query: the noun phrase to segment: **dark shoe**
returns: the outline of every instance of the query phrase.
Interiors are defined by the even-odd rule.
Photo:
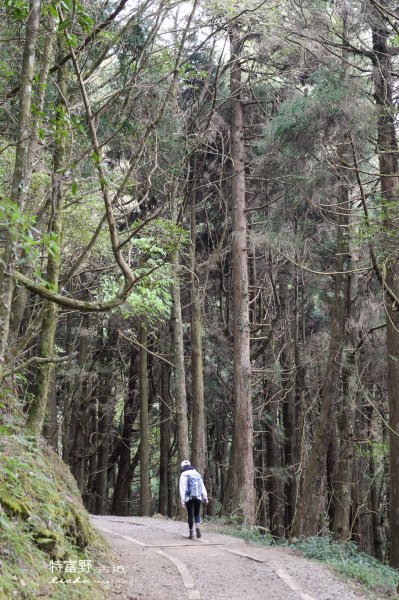
[[[196,529],[196,536],[197,538],[201,538],[201,534],[200,529],[198,526]]]
[[[192,540],[194,539],[194,531],[192,530],[190,530],[189,535],[189,539]]]

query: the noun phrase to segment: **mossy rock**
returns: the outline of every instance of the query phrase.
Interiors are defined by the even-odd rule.
[[[35,542],[38,547],[43,551],[49,554],[52,554],[55,549],[57,545],[57,544],[56,540],[49,538],[44,538],[40,537],[36,539],[35,538]]]
[[[33,531],[32,536],[34,542],[38,548],[47,554],[53,559],[61,559],[65,557],[66,551],[61,538],[57,533],[45,528],[39,528]]]
[[[55,543],[60,542],[60,538],[58,534],[46,528],[38,528],[33,531],[33,539],[38,540],[36,539],[43,538],[50,539],[55,541]]]
[[[10,516],[19,517],[26,519],[30,516],[30,512],[27,506],[22,502],[21,502],[14,497],[12,497],[7,494],[1,494],[0,499],[0,503],[4,509],[6,513]]]
[[[47,523],[41,518],[38,515],[31,513],[27,520],[27,523],[30,529],[33,530],[47,529]]]
[[[69,532],[69,536],[80,549],[84,549],[93,542],[93,532],[90,524],[87,518],[83,515],[72,505],[70,507]]]
[[[36,545],[41,551],[46,553],[51,559],[56,560],[61,560],[66,558],[67,554],[64,546],[53,538],[39,537],[34,540]]]

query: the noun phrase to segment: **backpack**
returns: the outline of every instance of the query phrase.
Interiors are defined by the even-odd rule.
[[[187,494],[190,499],[195,498],[202,500],[202,480],[200,474],[195,472],[187,476]]]

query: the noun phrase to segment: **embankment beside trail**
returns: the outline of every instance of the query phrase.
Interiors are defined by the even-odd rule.
[[[92,527],[82,503],[75,481],[69,470],[56,453],[42,443],[26,437],[3,425],[0,428],[0,597],[6,599],[30,600],[34,598],[69,599],[105,598],[105,593],[101,587],[98,568],[108,561],[104,541]]]

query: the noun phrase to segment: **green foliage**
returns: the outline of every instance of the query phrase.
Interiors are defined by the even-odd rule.
[[[60,31],[64,31],[69,28],[75,23],[79,25],[83,33],[90,33],[94,26],[94,22],[81,3],[75,0],[61,0],[60,5],[61,9],[63,12],[63,20],[59,22],[58,29]],[[66,36],[67,43],[72,46],[76,46],[78,42],[77,36],[68,32]],[[59,2],[51,4],[49,10],[54,16],[58,15],[56,7]]]
[[[374,461],[383,462],[387,457],[389,453],[389,446],[388,442],[382,441],[377,441],[372,439],[368,439],[362,443],[358,443],[354,446],[356,457],[362,457],[367,458],[372,457]]]
[[[371,221],[369,216],[368,220],[361,214],[359,221],[359,225],[356,231],[356,237],[353,239],[358,243],[374,241],[379,234],[381,233],[382,227],[380,223],[375,221]]]
[[[187,86],[194,80],[204,80],[208,74],[205,70],[197,68],[196,64],[188,63],[184,63],[179,70],[179,76]]]
[[[58,105],[55,109],[51,118],[49,122],[50,126],[50,132],[55,142],[58,144],[62,143],[63,140],[67,139],[69,131],[71,130],[73,126],[70,115],[64,106]]]
[[[12,237],[15,241],[21,233],[23,234],[27,232],[34,223],[34,219],[20,213],[19,209],[17,204],[12,202],[7,198],[2,198],[0,205],[0,223],[2,227],[7,227],[11,233]]]
[[[331,537],[314,537],[302,540],[292,545],[292,547],[298,550],[307,557],[323,562],[334,568],[334,570],[344,576],[358,581],[372,589],[386,591],[391,593],[396,591],[399,577],[399,572],[387,565],[383,564],[374,558],[358,551],[357,546],[353,542],[341,543],[333,541]]]
[[[228,535],[242,539],[248,542],[252,542],[257,543],[264,545],[269,546],[275,543],[271,534],[266,528],[259,526],[247,527],[241,526],[237,524],[236,526],[223,528],[220,532]]]
[[[41,233],[35,226],[36,219],[26,212],[21,213],[17,204],[4,197],[0,203],[0,227],[6,227],[11,233],[12,239],[18,259],[19,264],[27,262],[35,267],[34,274],[35,278],[39,280],[42,285],[49,287],[49,284],[41,277],[39,257],[43,250],[48,254],[57,255],[60,251],[56,234],[52,232]]]
[[[343,543],[333,541],[331,536],[322,536],[303,539],[289,546],[297,550],[306,557],[326,564],[345,577],[358,581],[373,590],[391,594],[396,592],[399,578],[399,572],[391,567],[383,564],[376,559],[359,551],[355,543],[351,542]],[[268,546],[273,544],[286,545],[286,541],[276,542],[272,537],[269,531],[261,527],[248,528],[236,525],[224,527],[219,532],[248,541]]]
[[[121,74],[124,76],[131,74],[136,70],[136,57],[138,57],[145,43],[147,31],[146,32],[146,27],[141,24],[132,24],[125,38],[125,41],[123,47],[118,55],[119,66]]]
[[[39,252],[38,247],[42,245],[49,254],[56,254],[60,251],[53,233],[42,233],[35,228],[36,218],[31,216],[28,212],[21,213],[16,203],[5,198],[0,204],[0,223],[8,228],[12,235],[14,242],[17,242],[21,250],[30,258]]]
[[[145,230],[146,235],[138,236],[129,241],[130,249],[134,262],[133,271],[136,278],[136,282],[130,295],[125,303],[117,309],[126,318],[133,316],[146,318],[148,322],[163,320],[169,317],[172,304],[172,300],[170,288],[173,282],[170,264],[168,260],[169,255],[179,245],[185,244],[188,238],[186,233],[175,222],[164,219],[157,219],[146,225]],[[97,298],[102,301],[110,301],[119,290],[122,283],[120,279],[112,275],[107,275],[102,278]],[[138,221],[131,225],[133,230],[141,228],[142,223]]]
[[[72,249],[81,249],[88,244],[98,224],[103,216],[103,200],[96,192],[91,190],[89,184],[87,184],[78,177],[70,182],[70,187],[66,184],[64,188],[66,207],[64,211],[63,236],[64,242],[63,248],[66,255]],[[111,255],[111,246],[109,240],[109,233],[105,224],[90,257],[93,259],[112,260]],[[76,200],[84,197],[84,202],[76,202]]]
[[[295,138],[309,128],[312,122],[312,115],[309,109],[309,101],[308,97],[301,97],[289,103],[285,103],[281,108],[278,114],[272,121],[270,127],[270,131],[273,137],[279,138],[285,141]]]
[[[9,15],[17,21],[24,22],[27,18],[29,14],[29,4],[30,6],[29,0],[3,0],[3,4]]]
[[[180,228],[170,221],[158,219],[145,229],[147,234],[130,240],[131,252],[136,264],[134,271],[137,281],[127,300],[119,309],[125,318],[132,316],[144,317],[150,322],[154,320],[165,319],[169,316],[172,304],[170,289],[172,283],[171,268],[167,260],[169,254],[173,250],[182,234]],[[101,281],[99,299],[107,301],[114,297],[122,283],[113,276],[104,276]],[[139,227],[140,223],[134,223],[133,228]]]
[[[279,140],[285,143],[293,143],[304,133],[312,134],[321,129],[325,130],[339,118],[343,115],[352,92],[348,79],[344,77],[342,73],[324,68],[320,68],[309,79],[310,88],[307,94],[282,104],[277,114],[265,130],[265,139],[269,142],[273,139]]]
[[[132,292],[125,303],[118,309],[122,314],[126,318],[133,316],[140,317],[145,317],[148,322],[155,320],[165,319],[169,316],[172,303],[170,288],[172,281],[169,265],[157,266],[156,261],[148,260],[146,266],[135,270],[136,277],[141,277],[135,285]],[[118,281],[113,276],[106,276],[101,279],[99,299],[106,301],[110,300],[115,296],[119,289]],[[150,273],[151,268],[156,269]]]

